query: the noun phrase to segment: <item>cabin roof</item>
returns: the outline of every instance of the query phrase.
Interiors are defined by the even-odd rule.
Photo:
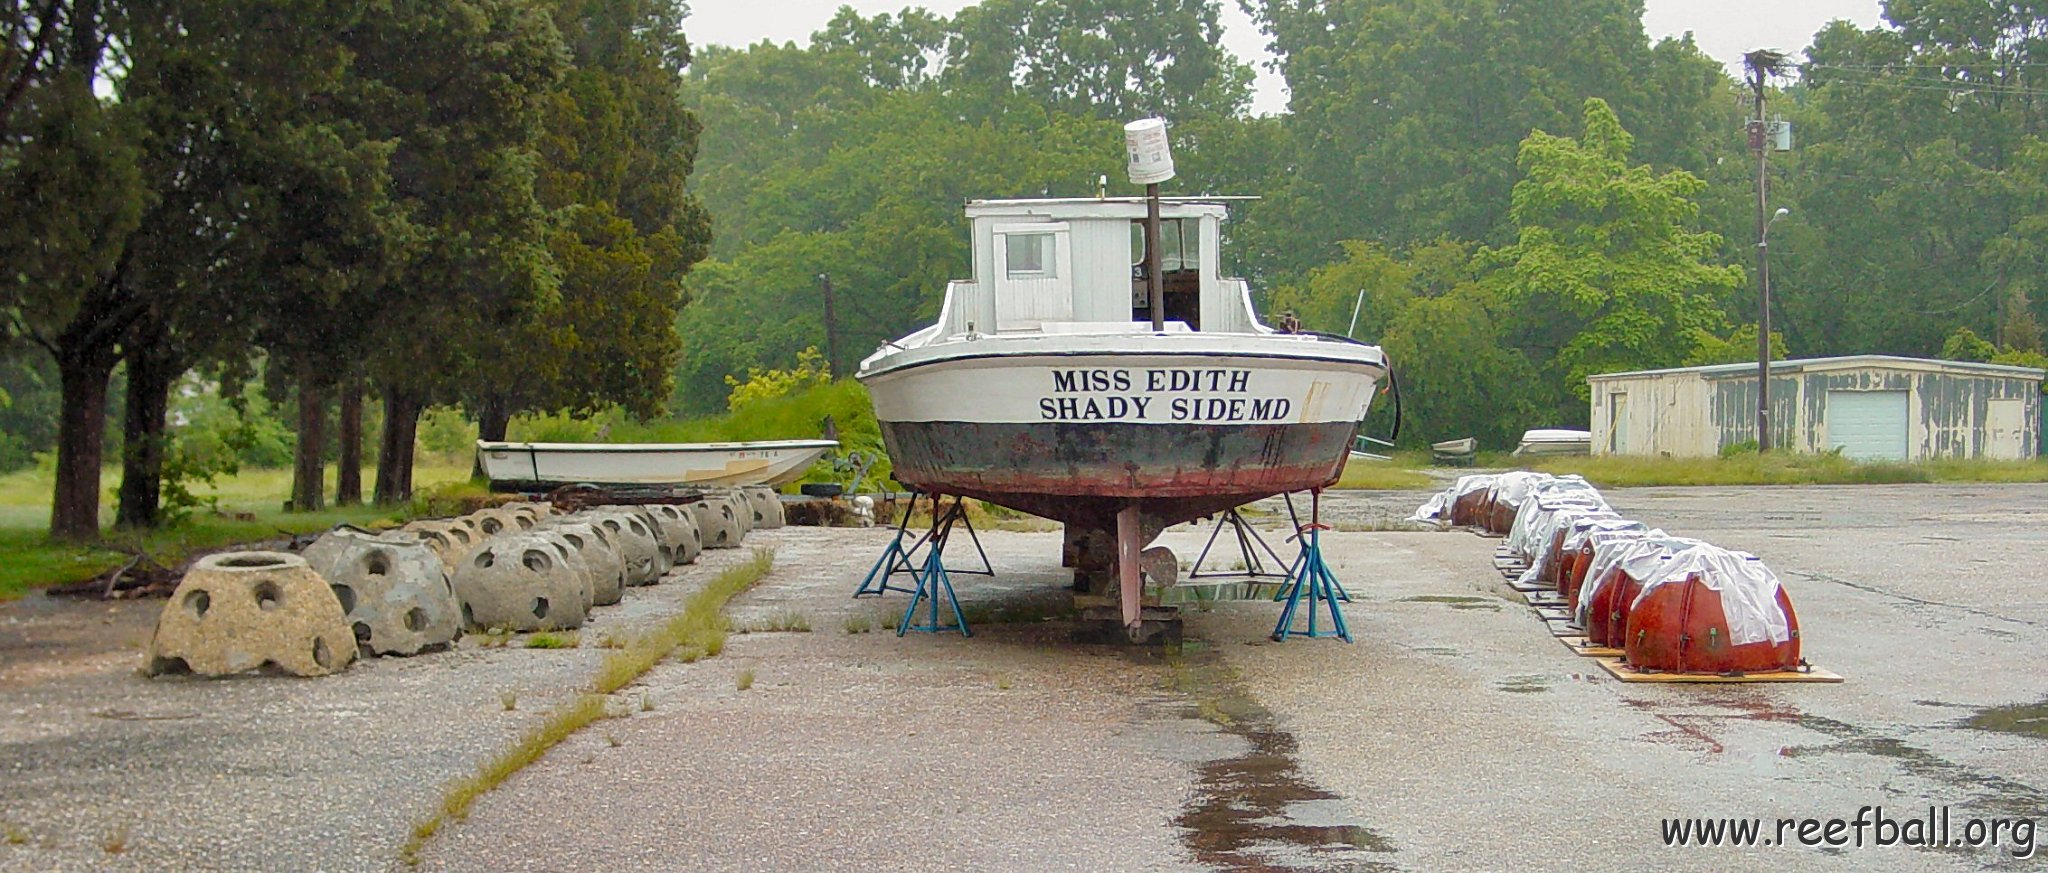
[[[1142,198],[1113,197],[1108,198],[1023,199],[1005,200],[970,200],[965,207],[968,218],[993,217],[1044,217],[1056,219],[1143,219],[1146,214],[1146,201]],[[1249,198],[1208,197],[1204,198],[1161,198],[1161,216],[1166,219],[1208,217],[1227,218],[1226,201]]]

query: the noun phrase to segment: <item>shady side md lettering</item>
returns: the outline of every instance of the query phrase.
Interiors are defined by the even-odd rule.
[[[1038,405],[1042,421],[1117,421],[1136,422],[1253,423],[1285,420],[1292,411],[1291,399],[1284,397],[1256,397],[1250,395],[1251,370],[1223,368],[1169,368],[1123,369],[1053,369],[1049,395],[1039,398]]]

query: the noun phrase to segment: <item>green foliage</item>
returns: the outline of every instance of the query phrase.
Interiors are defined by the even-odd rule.
[[[1695,348],[1686,357],[1681,366],[1694,366],[1756,362],[1757,329],[1754,323],[1737,326],[1725,339],[1714,333],[1703,329],[1694,331]],[[1772,360],[1786,360],[1790,355],[1782,333],[1773,330],[1771,338]]]
[[[416,438],[419,449],[429,454],[441,456],[468,456],[474,454],[477,437],[477,428],[474,422],[467,419],[458,408],[442,406],[428,409],[420,417]]]
[[[1981,338],[1967,327],[1959,327],[1947,337],[1941,348],[1940,357],[1949,360],[1984,363],[1992,360],[1999,350],[1994,344]]]
[[[812,388],[828,384],[832,381],[832,375],[816,347],[808,347],[798,354],[796,367],[789,369],[771,369],[749,368],[747,381],[742,382],[730,376],[725,379],[731,388],[727,400],[728,409],[736,412],[749,405],[806,391]]]
[[[1691,229],[1704,181],[1677,169],[1660,175],[1629,161],[1634,141],[1604,100],[1586,100],[1584,138],[1576,140],[1534,131],[1523,144],[1519,163],[1526,177],[1515,184],[1510,214],[1519,234],[1515,244],[1488,253],[1488,259],[1501,265],[1505,299],[1537,317],[1523,329],[1519,345],[1546,362],[1546,376],[1565,383],[1581,404],[1587,396],[1586,377],[1594,373],[1676,366],[1694,349],[1697,333],[1721,328],[1723,299],[1744,282],[1741,268],[1713,264],[1720,237]]]

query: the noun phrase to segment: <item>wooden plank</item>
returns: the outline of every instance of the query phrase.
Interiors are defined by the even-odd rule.
[[[1508,579],[1508,587],[1512,590],[1522,593],[1545,591],[1556,591],[1555,586],[1548,583],[1537,582],[1526,584],[1520,583],[1512,577]]]
[[[1524,592],[1524,601],[1534,607],[1569,608],[1569,601],[1564,595],[1548,589]]]
[[[1535,610],[1540,617],[1547,621],[1568,621],[1574,618],[1572,611],[1565,607],[1539,606]]]
[[[1623,649],[1593,645],[1582,633],[1557,637],[1561,642],[1576,655],[1583,657],[1610,658],[1620,658],[1623,654]]]
[[[1764,683],[1839,683],[1845,681],[1842,676],[1819,668],[1812,668],[1803,672],[1786,671],[1737,675],[1638,672],[1619,659],[1599,661],[1600,665],[1611,675],[1623,682],[1636,683],[1721,684]]]

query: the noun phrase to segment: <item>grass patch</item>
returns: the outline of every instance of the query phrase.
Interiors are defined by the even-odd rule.
[[[846,617],[843,626],[844,632],[849,635],[864,634],[873,631],[873,619],[865,613],[856,613]]]
[[[1402,459],[1397,457],[1394,462],[1349,461],[1334,488],[1350,490],[1416,490],[1436,487],[1436,481],[1420,470],[1398,465]]]
[[[1775,452],[1767,454],[1744,454],[1723,458],[1672,458],[1604,455],[1551,458],[1536,464],[1533,469],[1555,474],[1578,474],[1601,487],[1793,485],[2007,482],[2048,482],[2048,461],[1937,460],[1913,463],[1855,461],[1833,453],[1821,454]]]
[[[736,690],[741,691],[747,691],[752,687],[755,681],[755,672],[750,668],[741,671],[737,676],[735,682]]]
[[[580,636],[574,632],[542,632],[533,634],[526,640],[526,648],[533,649],[560,649],[577,648],[580,644]]]
[[[403,509],[355,507],[312,513],[288,513],[280,508],[290,491],[291,470],[252,469],[219,480],[213,488],[197,488],[199,497],[217,499],[223,515],[200,512],[181,525],[152,531],[106,530],[100,542],[88,544],[51,543],[47,535],[53,480],[52,471],[38,468],[0,475],[0,601],[15,599],[36,588],[87,580],[124,565],[136,551],[148,554],[162,564],[174,567],[193,553],[232,545],[321,531],[343,523],[367,526],[404,517]],[[416,466],[415,480],[421,487],[469,477],[467,462],[444,461]],[[119,485],[119,469],[109,469],[101,479],[109,496]],[[101,506],[101,518],[111,520],[115,507],[110,502]],[[365,469],[365,481],[373,481],[374,470]]]
[[[767,575],[773,564],[773,551],[756,548],[750,560],[720,572],[686,602],[682,611],[659,627],[608,653],[586,692],[571,703],[550,712],[541,723],[520,737],[511,748],[484,763],[477,773],[453,783],[445,791],[437,811],[415,825],[399,853],[405,864],[416,867],[425,844],[450,822],[465,819],[476,800],[582,728],[608,715],[607,697],[630,684],[673,653],[697,653],[687,661],[721,654],[729,630],[723,612],[726,603]]]
[[[751,623],[741,629],[743,633],[789,632],[806,633],[811,632],[812,628],[810,621],[806,615],[794,611],[782,610],[764,620]]]

